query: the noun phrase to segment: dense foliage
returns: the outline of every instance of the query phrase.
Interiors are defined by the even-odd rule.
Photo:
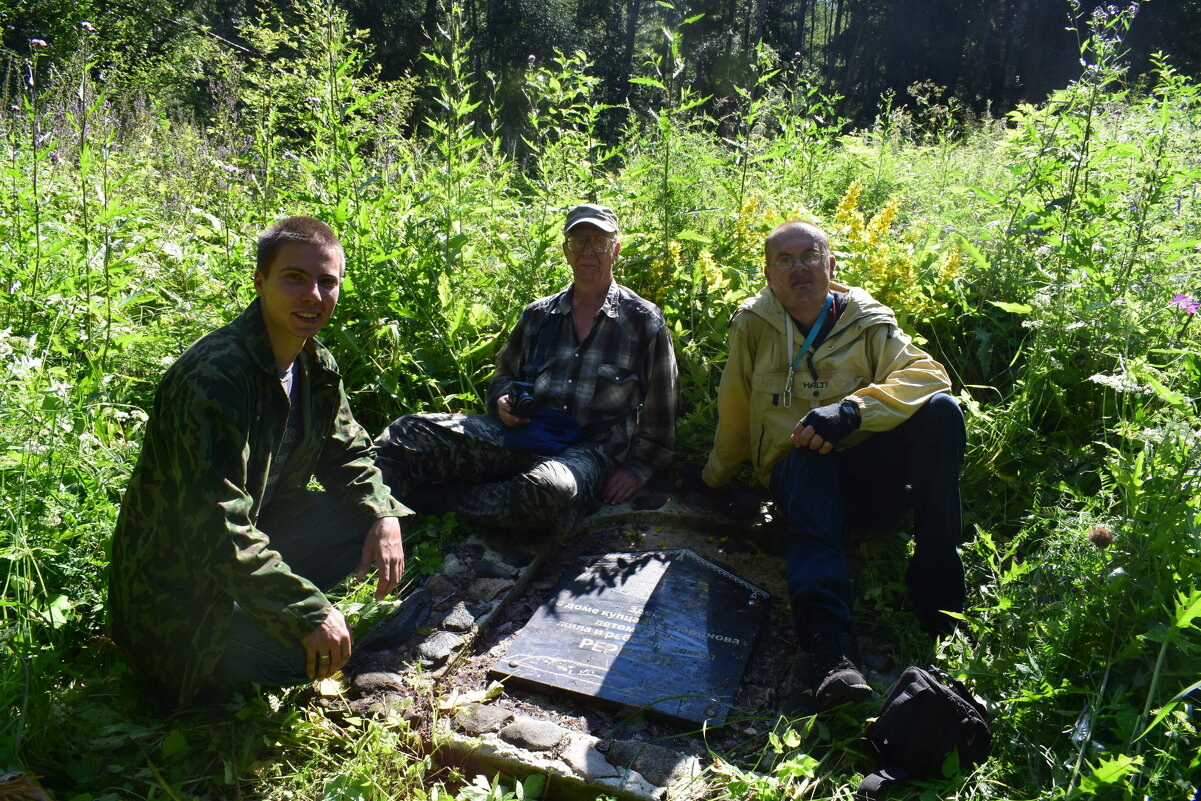
[[[668,31],[632,84],[655,103],[607,109],[584,55],[538,58],[496,84],[474,69],[462,7],[438,20],[424,80],[383,78],[345,17],[311,0],[237,29],[258,57],[208,62],[217,98],[210,122],[196,122],[184,97],[136,92],[136,76],[95,70],[106,31],[79,30],[77,51],[52,60],[32,43],[0,116],[0,497],[0,709],[0,768],[34,771],[63,799],[190,797],[434,798],[439,780],[404,721],[333,720],[275,694],[247,699],[240,711],[152,718],[128,703],[120,665],[103,633],[106,547],[159,374],[192,339],[232,317],[249,299],[252,236],[281,213],[310,213],[332,222],[348,246],[350,278],[325,340],[342,364],[359,418],[372,430],[404,410],[478,410],[495,348],[523,305],[568,281],[558,246],[562,207],[586,199],[614,204],[625,227],[620,279],[662,306],[672,326],[682,371],[681,459],[700,457],[708,445],[730,311],[761,284],[762,235],[784,218],[814,217],[831,230],[843,277],[884,299],[952,372],[970,424],[964,498],[975,535],[964,547],[972,590],[963,636],[942,644],[939,659],[990,701],[997,737],[992,760],[922,798],[1194,798],[1201,768],[1197,713],[1201,559],[1198,300],[1201,295],[1201,88],[1160,61],[1145,89],[1129,90],[1121,63],[1128,11],[1095,16],[1085,34],[1083,74],[1043,102],[964,128],[938,104],[884,110],[871,125],[846,134],[831,97],[798,77],[780,84],[772,51],[762,48],[732,90],[731,111],[718,123],[704,113],[675,30]],[[752,758],[714,756],[715,793],[728,798],[847,798],[860,764],[842,757],[824,724],[783,720]],[[860,575],[869,620],[902,593],[899,576]],[[413,571],[427,570],[438,544],[412,538]],[[506,121],[495,97],[523,97],[524,116]],[[614,145],[600,135],[614,119],[627,121]],[[143,62],[142,77],[190,54]],[[479,782],[460,797],[502,797]]]

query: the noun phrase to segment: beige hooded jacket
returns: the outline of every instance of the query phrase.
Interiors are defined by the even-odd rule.
[[[809,410],[848,398],[860,408],[861,427],[837,445],[840,450],[858,444],[875,432],[890,430],[905,421],[935,395],[952,388],[946,370],[899,329],[894,313],[860,288],[850,288],[831,282],[831,292],[848,292],[847,307],[811,359],[818,376],[814,378],[806,359],[802,359],[793,379],[790,407],[786,405],[789,368],[805,337],[793,336],[793,353],[787,353],[787,327],[794,323],[767,286],[740,306],[730,324],[729,359],[721,379],[718,396],[718,427],[702,480],[711,487],[728,483],[743,461],[750,458],[758,480],[768,486],[772,468],[792,447],[790,437],[797,423]]]

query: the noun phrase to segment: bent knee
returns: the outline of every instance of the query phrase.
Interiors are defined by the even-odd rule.
[[[529,500],[548,508],[563,509],[577,500],[582,494],[581,479],[566,465],[556,460],[546,460],[522,476],[526,496]]]
[[[919,413],[934,425],[962,431],[964,427],[964,417],[958,402],[948,393],[939,393],[931,398],[922,408]]]

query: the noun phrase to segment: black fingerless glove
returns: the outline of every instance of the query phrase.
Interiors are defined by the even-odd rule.
[[[817,434],[824,440],[832,444],[836,444],[857,429],[860,424],[860,417],[857,405],[848,399],[839,402],[816,408],[808,412],[801,420],[802,426],[812,426]]]
[[[689,463],[680,465],[677,469],[678,487],[685,492],[694,492],[706,495],[712,494],[714,488],[709,487],[702,479],[703,465]]]

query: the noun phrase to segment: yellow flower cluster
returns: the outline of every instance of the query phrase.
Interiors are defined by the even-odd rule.
[[[735,215],[732,234],[728,248],[730,265],[745,269],[750,265],[760,262],[761,258],[764,225],[775,216],[770,211],[760,212],[758,199],[750,196]]]
[[[883,209],[869,220],[859,207],[862,185],[855,179],[848,187],[835,212],[835,226],[831,232],[836,251],[841,251],[838,277],[840,281],[865,288],[876,298],[904,316],[916,316],[932,310],[934,303],[933,297],[938,285],[956,277],[962,260],[962,252],[957,246],[938,264],[931,264],[924,278],[918,273],[917,254],[920,232],[913,226],[904,236],[898,236],[891,231],[901,205],[896,199],[890,200]]]
[[[679,241],[671,241],[666,256],[658,256],[652,260],[638,291],[644,297],[661,306],[667,301],[673,288],[680,283],[692,288],[684,291],[696,297],[721,294],[730,286],[730,280],[725,271],[717,262],[709,250],[701,250],[691,265],[686,264],[682,246]]]
[[[635,290],[646,299],[662,307],[669,297],[672,289],[678,280],[681,257],[681,247],[678,242],[673,241],[669,243],[667,256],[659,255],[652,259],[640,282],[634,285]]]
[[[730,283],[728,277],[720,266],[716,262],[709,250],[702,250],[698,255],[694,268],[694,272],[697,276],[700,284],[708,294],[715,295],[723,292],[728,288]]]
[[[734,217],[732,236],[726,250],[729,254],[727,266],[737,267],[750,276],[761,275],[764,258],[764,241],[768,233],[780,224],[790,220],[814,220],[813,215],[806,207],[797,205],[783,212],[776,208],[764,208],[758,198],[750,197]]]

